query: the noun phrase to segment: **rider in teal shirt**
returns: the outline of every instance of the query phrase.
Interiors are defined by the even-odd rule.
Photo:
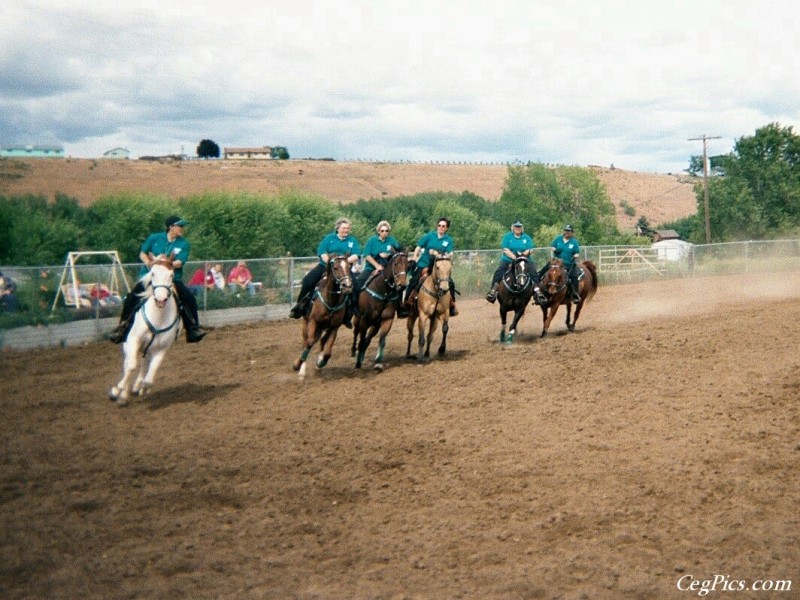
[[[132,325],[137,307],[145,290],[141,278],[148,273],[154,259],[163,256],[172,258],[174,271],[173,284],[178,300],[178,306],[184,326],[187,342],[192,343],[200,342],[207,333],[200,328],[196,299],[189,289],[182,283],[183,266],[189,257],[190,245],[183,235],[184,229],[189,223],[178,216],[171,216],[165,220],[165,231],[149,235],[141,247],[139,256],[143,263],[140,273],[140,279],[125,298],[119,323],[108,339],[115,343],[123,343]]]
[[[324,237],[318,246],[317,253],[319,260],[318,264],[307,273],[303,278],[296,304],[290,309],[290,318],[301,318],[310,304],[311,293],[326,272],[328,261],[335,256],[348,255],[348,261],[351,265],[358,260],[361,250],[360,245],[355,237],[350,235],[351,223],[349,219],[341,218],[336,221],[334,231]],[[352,327],[351,316],[348,303],[348,309],[344,321],[345,326]]]
[[[425,234],[418,242],[414,254],[414,258],[409,262],[409,266],[416,264],[407,290],[409,291],[406,301],[408,308],[412,307],[416,297],[417,289],[422,278],[427,275],[434,259],[438,256],[451,256],[455,249],[454,239],[447,233],[450,226],[450,219],[442,216],[437,222],[437,230]],[[450,289],[452,300],[450,308],[450,316],[456,316],[458,312],[455,303],[455,289],[454,282],[450,280]],[[406,310],[399,316],[406,316]]]
[[[530,255],[535,247],[533,240],[528,234],[524,233],[524,227],[522,222],[518,220],[511,225],[511,230],[504,235],[501,242],[502,253],[500,263],[493,276],[491,289],[486,296],[487,301],[494,303],[497,298],[497,287],[503,276],[517,257],[524,256],[530,262],[535,286],[534,290],[539,300],[547,300],[540,297],[540,293],[538,286],[539,276],[531,259]]]
[[[577,260],[579,259],[581,250],[579,243],[573,236],[574,228],[569,224],[564,227],[563,234],[555,238],[551,244],[551,256],[560,259],[563,263],[568,275],[570,284],[570,290],[573,302],[580,302],[580,298],[578,284],[578,275]]]

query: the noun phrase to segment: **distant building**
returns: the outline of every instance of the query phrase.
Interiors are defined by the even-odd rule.
[[[64,158],[64,150],[62,146],[50,145],[20,145],[18,146],[4,146],[0,147],[0,157],[17,158],[38,158],[43,157]]]
[[[103,154],[103,158],[110,159],[130,159],[130,152],[127,148],[118,147],[107,151]]]
[[[223,159],[267,160],[289,159],[288,149],[282,146],[263,146],[261,147],[236,147],[224,148],[223,155]]]
[[[272,148],[267,146],[261,147],[229,147],[224,148],[224,159],[250,159],[267,160],[272,159]]]

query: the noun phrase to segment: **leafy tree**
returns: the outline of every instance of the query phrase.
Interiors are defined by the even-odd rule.
[[[505,221],[510,222],[516,219],[522,219],[528,231],[543,230],[543,235],[554,226],[559,230],[566,223],[571,223],[579,232],[580,241],[585,244],[611,243],[618,240],[620,235],[615,218],[615,209],[599,179],[590,170],[578,167],[564,167],[550,168],[538,163],[533,163],[526,166],[511,166],[499,204],[499,209]]]
[[[792,127],[782,127],[776,122],[756,130],[755,135],[738,139],[732,153],[719,157],[718,166],[726,176],[709,180],[709,216],[713,242],[780,236],[800,227],[800,137],[793,132]],[[695,188],[698,208],[697,220],[702,221],[704,217],[704,187],[698,184]],[[704,241],[704,228],[698,223],[692,227],[692,241]]]
[[[201,158],[218,158],[220,155],[220,149],[217,143],[209,139],[202,139],[196,149],[197,156]]]

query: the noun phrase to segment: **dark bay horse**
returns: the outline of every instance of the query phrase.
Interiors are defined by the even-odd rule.
[[[569,331],[573,331],[584,304],[594,296],[598,288],[598,282],[595,264],[590,260],[582,261],[576,265],[579,270],[578,281],[578,289],[581,301],[576,303],[575,316],[571,322],[571,314],[572,304],[568,288],[569,283],[567,273],[560,259],[552,259],[548,269],[540,283],[540,287],[548,299],[546,306],[542,306],[543,316],[543,328],[541,336],[545,336],[551,323],[561,304],[565,304],[567,308],[566,324]]]
[[[497,294],[499,302],[499,312],[502,326],[500,334],[500,342],[511,344],[518,324],[525,312],[526,308],[532,297],[534,284],[532,262],[526,257],[517,257],[510,265],[497,287]],[[507,312],[514,310],[514,316],[507,336],[506,332]]]
[[[332,354],[332,348],[336,338],[338,329],[343,323],[347,301],[351,293],[353,284],[351,268],[346,256],[335,256],[328,261],[325,274],[318,284],[314,293],[310,309],[307,314],[303,316],[302,333],[304,348],[301,355],[293,364],[294,370],[299,371],[299,376],[304,379],[306,372],[306,360],[315,343],[319,340],[321,352],[317,361],[317,368],[325,367]]]
[[[446,353],[446,342],[448,330],[449,311],[452,299],[450,292],[450,283],[452,264],[450,257],[440,256],[435,258],[429,274],[421,283],[415,306],[411,311],[407,320],[408,342],[406,358],[412,358],[411,346],[415,321],[419,321],[418,329],[419,333],[417,361],[421,363],[426,361],[430,355],[430,348],[433,334],[436,329],[438,321],[442,320],[442,340],[438,350],[440,357]],[[426,343],[426,327],[427,329],[427,346]]]
[[[356,356],[355,368],[361,368],[367,348],[374,336],[378,334],[378,349],[375,359],[374,370],[383,371],[383,360],[386,338],[393,324],[397,302],[407,284],[408,255],[402,252],[395,252],[390,258],[385,268],[372,274],[358,296],[358,314],[354,319],[354,334],[351,355]]]

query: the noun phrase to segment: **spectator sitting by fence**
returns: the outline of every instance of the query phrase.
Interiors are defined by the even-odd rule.
[[[245,289],[252,297],[256,294],[257,285],[252,280],[252,274],[246,265],[246,261],[239,261],[235,267],[230,272],[228,276],[228,287],[231,293],[237,293]]]
[[[17,287],[15,282],[9,277],[0,272],[0,311],[5,312],[16,312],[18,309],[18,303],[16,295],[16,291]]]
[[[215,287],[214,279],[207,262],[203,267],[195,270],[188,284],[189,290],[196,296],[201,294],[204,288],[207,289],[214,289]]]
[[[225,278],[222,272],[222,266],[220,263],[216,263],[209,271],[209,274],[211,277],[216,288],[224,292],[225,286]]]

